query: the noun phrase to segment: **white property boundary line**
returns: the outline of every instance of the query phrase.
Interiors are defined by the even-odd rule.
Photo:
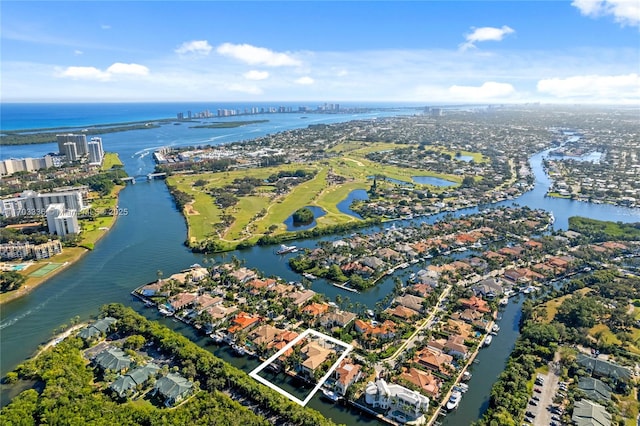
[[[256,380],[302,406],[306,405],[338,366],[353,348],[353,346],[312,329],[307,329],[301,334],[251,372],[248,374]],[[314,336],[328,341],[345,348],[344,352],[330,368],[324,376],[320,379],[315,387],[303,401],[259,375],[262,370],[278,358],[288,350],[310,334]]]

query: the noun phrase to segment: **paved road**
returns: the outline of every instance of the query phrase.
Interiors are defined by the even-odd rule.
[[[391,369],[395,369],[396,367],[398,357],[406,350],[410,349],[415,346],[416,340],[422,338],[421,332],[426,328],[432,326],[435,315],[440,312],[438,308],[443,299],[447,297],[453,285],[450,284],[444,288],[436,304],[428,315],[421,324],[414,332],[398,349],[393,355],[376,363],[374,367],[378,376],[385,368],[385,363],[388,363],[391,367]]]

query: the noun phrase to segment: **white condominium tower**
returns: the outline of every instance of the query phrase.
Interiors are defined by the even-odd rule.
[[[94,137],[88,142],[89,162],[91,164],[101,164],[104,156],[104,153],[102,143],[102,139],[99,137]]]

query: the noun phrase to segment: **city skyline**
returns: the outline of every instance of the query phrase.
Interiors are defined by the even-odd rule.
[[[528,102],[561,103],[640,104],[640,88],[638,39],[640,26],[640,2],[636,0],[577,0],[552,2],[479,1],[473,2],[149,2],[3,2],[1,24],[3,102],[122,101],[245,101],[249,102],[318,100],[447,103],[515,103]]]

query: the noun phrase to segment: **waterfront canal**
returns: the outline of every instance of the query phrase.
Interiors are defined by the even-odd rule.
[[[156,315],[131,298],[130,291],[142,284],[155,280],[160,269],[166,277],[196,262],[206,266],[210,261],[221,262],[235,256],[244,261],[248,267],[259,269],[267,275],[276,275],[288,280],[299,280],[300,276],[288,269],[287,256],[274,255],[274,247],[255,247],[209,258],[189,252],[182,244],[187,235],[184,219],[177,211],[163,181],[139,183],[127,188],[120,195],[119,207],[128,209],[129,215],[119,217],[112,230],[81,260],[22,298],[3,305],[0,314],[0,375],[4,375],[51,337],[53,330],[76,316],[84,320],[97,313],[100,306],[111,301],[130,305],[148,315]],[[444,418],[445,424],[454,425],[468,424],[479,417],[486,408],[491,386],[501,371],[518,335],[517,325],[520,313],[520,303],[510,303],[502,315],[501,331],[490,347],[482,350],[474,367],[469,391],[465,394],[457,411]],[[516,199],[499,203],[505,205],[515,203],[554,212],[556,228],[566,228],[568,217],[577,215],[600,219],[627,222],[640,220],[640,211],[607,205],[598,205],[545,197],[549,182],[542,167],[543,152],[530,158],[536,178],[536,188]],[[167,144],[160,130],[155,135],[150,131],[128,132],[109,137],[120,140],[111,150],[119,152],[128,173],[132,175],[149,173],[153,168],[149,153],[155,147]],[[334,300],[337,294],[371,308],[392,290],[392,279],[384,279],[378,286],[364,293],[347,293],[319,280],[314,282],[312,289]],[[370,423],[374,420],[346,408],[329,404],[316,397],[309,404],[337,422],[347,424]],[[235,365],[249,371],[252,361],[235,357],[195,335],[189,327],[163,319],[168,325],[181,331]],[[313,247],[317,240],[296,241],[298,247]],[[455,215],[475,213],[478,209],[461,210]],[[248,134],[237,132],[237,140],[248,138]],[[433,223],[439,215],[421,219]],[[1,402],[5,403],[8,394],[4,393]]]

